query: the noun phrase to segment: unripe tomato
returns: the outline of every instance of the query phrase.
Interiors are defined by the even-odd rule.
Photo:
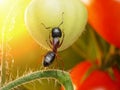
[[[99,35],[101,35],[105,40],[114,45],[120,48],[120,0],[81,0],[86,6],[88,10],[88,16],[89,22],[91,25]]]
[[[29,32],[40,45],[47,49],[50,49],[49,45],[47,44],[46,39],[49,43],[49,35],[51,32],[52,28],[57,27],[59,26],[62,31],[65,35],[62,46],[57,50],[62,50],[66,48],[67,48],[74,43],[81,34],[82,33],[87,22],[87,11],[83,3],[79,0],[32,0],[27,9],[26,10],[25,18],[25,22]],[[52,27],[49,30],[44,27]],[[63,20],[63,24],[59,25]],[[63,15],[61,14],[64,13]],[[43,24],[45,25],[42,25]]]

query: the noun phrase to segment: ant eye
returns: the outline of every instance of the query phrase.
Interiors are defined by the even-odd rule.
[[[61,31],[57,28],[55,28],[54,31],[54,33],[59,33]]]

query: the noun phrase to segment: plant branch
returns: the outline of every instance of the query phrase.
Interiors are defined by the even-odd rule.
[[[1,53],[2,51],[1,60],[1,86],[3,86],[5,82],[5,77],[6,79],[5,75],[6,77],[6,63],[5,65],[6,61],[6,39],[5,32],[3,32],[2,35],[2,48]]]
[[[1,49],[2,54],[1,57],[2,55],[1,60],[1,81],[0,86],[2,87],[4,84],[6,80],[5,81],[6,76],[5,78],[6,74],[6,60],[7,56],[6,58],[7,51],[6,47],[7,49],[7,37],[6,33],[8,32],[7,29],[6,25],[8,25],[10,21],[9,19],[10,19],[12,14],[13,14],[15,8],[18,7],[18,2],[19,4],[18,0],[14,0],[16,1],[12,4],[14,5],[11,5],[11,7],[4,21],[2,28],[2,51]]]
[[[0,90],[9,90],[18,86],[22,84],[24,84],[34,80],[38,79],[42,78],[40,79],[45,78],[52,78],[56,79],[64,86],[65,90],[73,90],[73,87],[72,82],[70,78],[69,73],[66,72],[61,70],[48,70],[46,71],[37,71],[27,75],[19,78],[15,80],[0,88]]]
[[[92,30],[91,26],[87,25],[89,26],[87,28],[91,30],[90,32],[92,39],[94,43],[93,43],[95,47],[96,51],[96,56],[98,61],[98,65],[101,66],[102,64],[102,51],[98,42],[99,42],[96,37],[94,32]]]

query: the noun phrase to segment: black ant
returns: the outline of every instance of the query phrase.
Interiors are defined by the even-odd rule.
[[[49,34],[49,42],[50,42],[50,44],[47,42],[51,49],[53,49],[51,51],[48,51],[48,53],[44,57],[43,65],[44,67],[48,67],[54,61],[55,58],[57,53],[57,50],[62,44],[64,39],[64,33],[61,31],[61,29],[59,28],[61,24],[62,25],[63,24],[63,19],[62,22],[57,27],[52,28],[51,34]],[[50,29],[51,27],[47,27],[42,23],[43,26],[45,27],[45,29]],[[60,42],[60,38],[63,36],[62,41]],[[52,40],[51,40],[51,37],[52,37]],[[62,14],[63,15],[63,13]],[[50,45],[51,44],[51,45]],[[52,46],[52,47],[51,47]]]

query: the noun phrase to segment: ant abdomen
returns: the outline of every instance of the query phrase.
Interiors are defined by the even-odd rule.
[[[48,67],[54,60],[56,55],[53,51],[51,51],[47,52],[48,53],[44,56],[43,65],[44,67]]]

